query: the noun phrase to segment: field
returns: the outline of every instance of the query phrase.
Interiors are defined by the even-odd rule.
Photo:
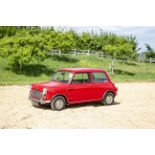
[[[57,69],[61,68],[72,67],[85,67],[98,68],[102,68],[109,72],[109,64],[111,63],[111,59],[108,58],[100,59],[94,56],[68,56],[61,55],[63,56],[54,56],[47,59],[37,64],[31,64],[23,67],[21,71],[17,69],[13,68],[10,67],[8,59],[4,59],[0,58],[0,85],[25,84],[29,84],[35,82],[49,81],[51,78],[52,73],[54,73]],[[155,81],[155,64],[144,63],[128,62],[128,63],[121,61],[117,61],[117,59],[114,63],[114,71],[115,75],[110,75],[114,82],[132,82],[137,81],[135,82],[149,81],[147,82]]]
[[[27,86],[0,86],[0,93],[1,94],[0,101],[0,128],[62,128],[155,128],[155,97],[154,93],[155,87],[155,83],[146,83],[143,82],[139,83],[116,83],[119,89],[118,96],[116,97],[115,104],[111,106],[103,106],[99,103],[91,103],[83,105],[79,105],[71,106],[60,112],[50,110],[50,107],[33,107],[28,99],[29,87]]]
[[[103,59],[91,56],[57,56],[55,55],[37,64],[32,64],[24,66],[22,70],[18,70],[10,67],[8,60],[0,58],[0,92],[1,96],[0,101],[0,128],[155,128],[155,98],[154,94],[155,86],[155,64],[130,62],[125,62],[116,60],[114,63],[114,71],[115,75],[110,75],[113,81],[115,82],[119,89],[115,104],[111,106],[103,106],[98,103],[88,103],[90,104],[72,106],[60,112],[52,111],[49,106],[43,107],[33,107],[28,99],[29,88],[28,84],[35,82],[49,81],[51,79],[51,75],[59,68],[76,67],[83,67],[104,68],[109,74],[109,64],[111,63],[111,59],[107,58]]]

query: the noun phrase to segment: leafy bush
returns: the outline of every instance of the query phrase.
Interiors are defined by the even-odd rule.
[[[148,44],[145,44],[147,50],[145,51],[147,52],[144,52],[147,58],[155,58],[155,52],[153,48]]]
[[[114,57],[128,57],[132,58],[136,57],[137,53],[137,48],[138,44],[135,37],[129,36],[119,36],[115,34],[111,33],[104,33],[96,34],[85,32],[78,34],[72,30],[65,32],[59,31],[55,31],[51,26],[51,28],[29,27],[22,26],[20,27],[0,27],[0,56],[4,58],[8,58],[13,66],[22,69],[22,66],[33,63],[37,63],[41,61],[46,58],[46,54],[49,50],[54,49],[59,49],[64,52],[67,53],[73,49],[86,49],[98,51],[101,51],[105,53]]]
[[[15,67],[17,67],[20,69],[22,69],[22,66],[28,64],[32,62],[35,63],[44,59],[46,55],[47,47],[45,46],[45,42],[43,38],[39,38],[35,36],[27,35],[26,36],[20,37],[17,36],[13,37],[8,37],[10,38],[4,37],[6,38],[1,39],[0,44],[0,56],[4,58],[8,58],[9,59],[11,64]]]

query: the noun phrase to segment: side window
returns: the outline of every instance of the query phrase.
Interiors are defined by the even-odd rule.
[[[75,73],[74,79],[73,77],[72,83],[89,83],[90,81],[90,74],[88,73],[77,73],[76,75]]]
[[[90,76],[89,75],[91,74],[87,73],[83,73],[82,76],[83,74],[83,83],[87,83],[90,82]]]
[[[106,76],[105,73],[101,72],[94,72],[92,75],[93,81],[98,82],[104,82],[108,81]]]

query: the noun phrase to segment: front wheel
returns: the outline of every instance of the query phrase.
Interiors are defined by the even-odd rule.
[[[66,105],[66,101],[64,97],[60,96],[58,96],[54,98],[51,103],[51,109],[54,110],[59,111],[64,109]]]
[[[109,92],[105,95],[105,96],[103,100],[102,101],[103,105],[112,105],[114,103],[114,99],[115,97],[113,93]]]

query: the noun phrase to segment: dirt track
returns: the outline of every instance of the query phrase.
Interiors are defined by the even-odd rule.
[[[116,98],[116,104],[111,106],[102,106],[97,103],[91,103],[89,104],[72,106],[60,112],[51,111],[49,107],[42,107],[38,108],[32,106],[30,101],[28,100],[29,86],[8,86],[0,87],[0,128],[155,128],[155,83],[121,83],[117,85],[119,89],[119,94]]]

